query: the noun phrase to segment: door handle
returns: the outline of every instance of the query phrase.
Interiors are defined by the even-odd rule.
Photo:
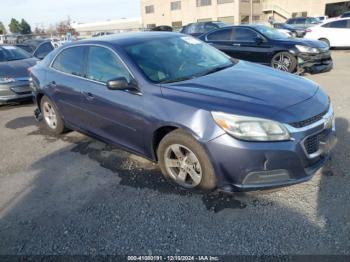
[[[241,46],[241,44],[234,43],[233,46]]]
[[[92,93],[88,92],[83,92],[83,94],[88,101],[92,101],[94,99],[94,95]]]
[[[56,87],[57,85],[55,81],[51,81],[49,84],[50,87]]]

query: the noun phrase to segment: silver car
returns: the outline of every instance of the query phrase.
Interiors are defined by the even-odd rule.
[[[28,69],[36,64],[38,60],[22,49],[15,46],[7,45],[0,45],[0,105],[6,103],[32,99],[31,89],[29,85],[29,73]]]

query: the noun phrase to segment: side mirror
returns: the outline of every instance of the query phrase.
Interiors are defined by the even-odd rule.
[[[137,84],[131,83],[129,83],[125,77],[121,77],[119,78],[112,79],[108,81],[107,82],[107,88],[111,90],[127,90],[135,92],[139,92],[139,90],[136,85]]]

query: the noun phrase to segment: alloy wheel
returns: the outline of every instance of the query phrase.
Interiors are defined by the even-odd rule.
[[[195,154],[188,148],[182,145],[178,144],[173,144],[168,147],[165,151],[165,166],[171,178],[178,184],[186,188],[193,188],[197,186],[201,183],[202,177],[202,169],[199,161]]]
[[[290,68],[292,64],[290,57],[289,57],[283,53],[280,54],[273,58],[272,64],[273,68],[283,71],[290,72]]]
[[[57,118],[55,110],[51,104],[47,102],[44,102],[43,107],[43,112],[44,118],[48,126],[52,129],[56,129],[57,127]]]

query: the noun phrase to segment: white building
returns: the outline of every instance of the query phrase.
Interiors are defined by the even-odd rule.
[[[87,37],[97,33],[104,32],[115,33],[132,31],[136,31],[141,29],[142,27],[142,22],[141,18],[127,18],[123,19],[111,20],[86,23],[80,23],[74,22],[72,23],[72,27],[83,37]]]

